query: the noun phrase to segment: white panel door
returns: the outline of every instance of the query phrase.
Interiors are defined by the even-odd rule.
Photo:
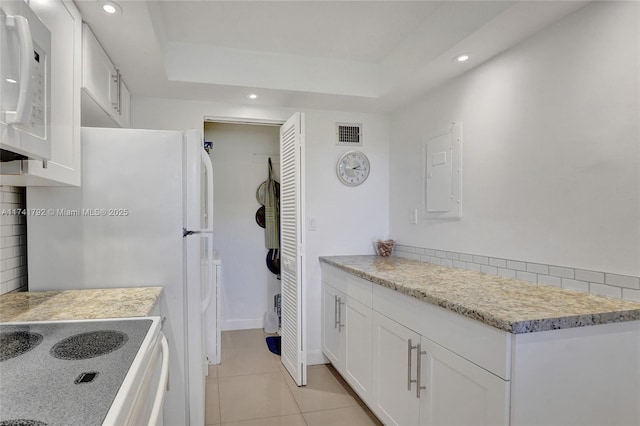
[[[87,24],[83,24],[83,70],[82,87],[89,96],[108,114],[113,116],[117,113],[114,108],[114,103],[118,100],[113,97],[116,91],[113,90],[114,78],[117,74],[117,70],[93,33]]]
[[[322,344],[322,350],[324,354],[336,368],[340,371],[342,367],[342,345],[341,343],[342,337],[339,326],[339,317],[338,319],[340,298],[345,298],[343,294],[323,282],[322,287],[322,334],[321,338]]]
[[[509,383],[437,344],[423,337],[421,341],[421,357],[419,362],[421,366],[421,383],[424,388],[420,392],[420,425],[475,425],[480,426],[505,425],[509,424]],[[464,400],[464,404],[459,403]]]
[[[342,330],[344,346],[344,358],[343,367],[345,380],[353,387],[363,400],[369,401],[372,383],[371,373],[372,363],[372,309],[350,297],[343,297],[338,317],[342,322],[339,326]]]
[[[419,421],[419,413],[420,409],[419,400],[416,396],[416,348],[420,341],[420,336],[409,329],[374,311],[373,316],[373,383],[372,408],[377,417],[386,425],[417,425]]]
[[[302,284],[303,262],[303,236],[302,229],[303,207],[302,196],[303,186],[304,134],[304,114],[296,113],[280,128],[280,173],[281,181],[280,204],[281,248],[281,310],[282,314],[281,325],[281,361],[299,387],[306,384],[306,356],[305,337],[303,331],[306,324],[304,312],[304,290]]]

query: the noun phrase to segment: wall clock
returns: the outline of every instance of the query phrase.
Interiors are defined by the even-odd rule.
[[[339,158],[336,167],[336,172],[339,179],[342,183],[348,186],[356,186],[362,184],[368,177],[370,170],[370,164],[366,155],[359,151],[348,151]]]

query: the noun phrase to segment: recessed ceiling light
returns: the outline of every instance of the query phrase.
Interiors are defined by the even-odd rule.
[[[114,15],[122,13],[122,9],[121,8],[117,3],[110,1],[102,1],[101,4],[102,10],[106,13],[112,15]]]
[[[254,100],[258,98],[258,95],[253,93],[248,95],[247,94],[247,98],[252,99],[250,100]]]
[[[470,55],[465,53],[466,54],[461,54],[455,57],[455,61],[460,62],[464,62],[470,59]]]

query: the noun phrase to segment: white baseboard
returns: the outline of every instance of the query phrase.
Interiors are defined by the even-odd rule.
[[[329,361],[322,352],[321,350],[316,350],[312,351],[308,351],[307,354],[307,365],[312,365],[325,364],[329,363]]]
[[[258,319],[246,319],[230,320],[222,321],[221,328],[222,331],[238,330],[251,329],[263,329],[263,318]]]

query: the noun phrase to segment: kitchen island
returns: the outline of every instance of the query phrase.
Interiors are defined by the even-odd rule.
[[[53,320],[78,320],[108,318],[141,317],[155,315],[159,315],[158,310],[159,301],[163,288],[157,287],[144,287],[105,289],[92,289],[53,291],[19,292],[8,293],[0,296],[0,322],[48,321]]]
[[[640,424],[640,304],[394,257],[360,256],[320,257],[322,272],[322,351],[382,421],[387,424],[412,424],[537,425]]]

